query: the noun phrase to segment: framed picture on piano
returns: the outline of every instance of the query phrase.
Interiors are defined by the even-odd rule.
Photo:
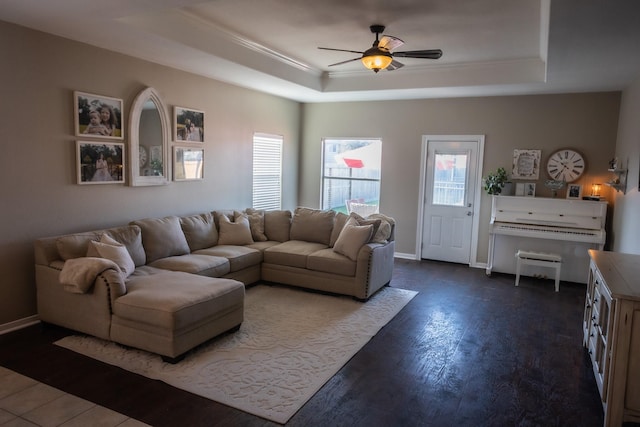
[[[567,196],[566,194],[567,199],[576,199],[580,200],[582,197],[582,187],[581,185],[573,184],[568,184],[567,187]]]

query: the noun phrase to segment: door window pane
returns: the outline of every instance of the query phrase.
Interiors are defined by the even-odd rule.
[[[468,158],[468,154],[440,154],[436,153],[432,197],[432,204],[436,205],[459,206],[464,206],[466,186],[466,175]]]

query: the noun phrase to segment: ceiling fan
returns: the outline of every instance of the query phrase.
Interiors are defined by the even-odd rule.
[[[336,51],[349,52],[360,54],[363,56],[328,65],[332,66],[340,65],[354,61],[361,60],[365,67],[372,70],[376,73],[383,69],[392,71],[405,66],[393,57],[421,58],[422,59],[439,59],[442,55],[442,50],[438,49],[420,50],[393,52],[394,49],[404,44],[403,40],[393,36],[383,35],[379,39],[379,34],[383,32],[386,27],[382,25],[370,25],[371,33],[375,33],[376,37],[372,47],[363,52],[361,51],[321,47],[317,49]]]

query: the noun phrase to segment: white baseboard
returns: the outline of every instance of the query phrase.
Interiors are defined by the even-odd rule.
[[[415,254],[405,253],[401,253],[395,252],[394,254],[394,258],[413,260],[418,260],[417,255]],[[478,268],[485,269],[486,267],[486,263],[482,263],[477,262],[469,264],[469,267],[474,268]]]
[[[36,324],[40,322],[39,315],[34,315],[29,317],[21,319],[0,325],[0,335],[15,331]]]
[[[395,252],[394,254],[394,258],[406,259],[413,260],[417,260],[416,255],[416,254],[403,253]]]

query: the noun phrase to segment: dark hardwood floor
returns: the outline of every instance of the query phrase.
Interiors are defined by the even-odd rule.
[[[481,269],[439,262],[397,260],[391,286],[419,291],[418,295],[356,355],[289,421],[290,426],[603,426],[603,411],[588,356],[582,345],[581,327],[585,285],[562,282],[559,294],[554,291],[553,281],[524,277],[516,289],[513,275],[494,274],[490,279]],[[259,418],[55,346],[51,342],[71,332],[55,327],[36,326],[0,336],[0,365],[154,426],[271,426],[275,424]]]

